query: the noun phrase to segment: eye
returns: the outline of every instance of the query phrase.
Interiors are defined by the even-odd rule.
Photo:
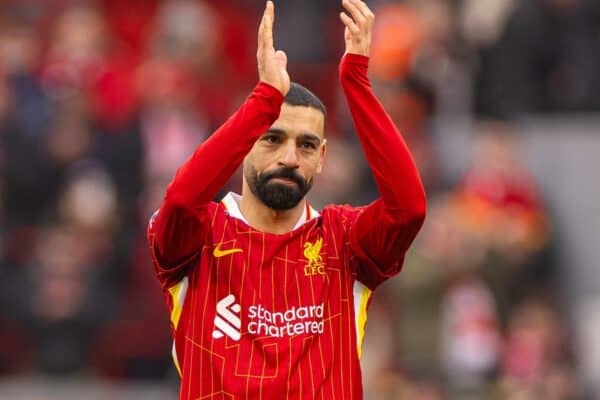
[[[307,141],[301,143],[301,148],[305,150],[315,150],[317,149],[317,145],[313,142]]]
[[[280,142],[280,140],[279,136],[273,135],[267,135],[265,136],[261,139],[269,144],[275,144]]]

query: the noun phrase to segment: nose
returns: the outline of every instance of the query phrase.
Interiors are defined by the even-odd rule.
[[[296,145],[293,141],[288,141],[282,148],[282,154],[279,163],[282,167],[283,166],[290,168],[298,168],[298,161]]]

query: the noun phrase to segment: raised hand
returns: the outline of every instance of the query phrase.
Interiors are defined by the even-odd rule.
[[[367,56],[369,56],[373,26],[375,17],[373,13],[366,4],[366,3],[360,0],[342,0],[342,4],[346,11],[340,13],[340,18],[345,26],[344,36],[346,48],[345,53],[357,54]]]
[[[290,88],[290,78],[286,68],[287,64],[287,56],[283,51],[279,50],[275,51],[273,41],[274,6],[273,2],[269,0],[266,5],[259,28],[258,35],[258,42],[257,55],[259,80],[269,84],[276,88],[285,96]]]

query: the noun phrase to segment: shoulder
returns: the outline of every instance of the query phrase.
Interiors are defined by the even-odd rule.
[[[155,232],[158,226],[163,226],[169,223],[168,221],[179,221],[189,219],[199,219],[203,221],[214,221],[218,213],[225,214],[225,207],[220,203],[210,202],[201,207],[193,208],[183,207],[175,203],[166,201],[150,216],[147,226],[148,233]]]
[[[333,220],[343,224],[354,221],[364,210],[365,206],[356,207],[346,204],[332,204],[324,207],[321,212],[321,215],[324,220]]]

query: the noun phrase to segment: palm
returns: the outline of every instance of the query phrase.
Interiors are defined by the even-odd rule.
[[[273,37],[272,33],[274,17],[274,7],[272,2],[268,1],[259,29],[257,57],[259,74],[260,80],[269,84],[275,87],[284,95],[289,91],[290,85],[290,78],[286,68],[287,66],[287,55],[281,50],[275,51],[273,44]]]

